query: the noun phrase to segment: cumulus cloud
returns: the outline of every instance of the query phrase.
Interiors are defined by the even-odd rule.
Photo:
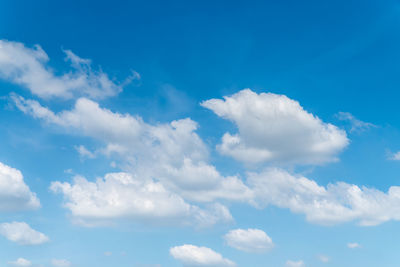
[[[350,132],[362,132],[374,127],[377,127],[374,124],[362,121],[353,116],[351,113],[347,112],[338,112],[336,115],[336,116],[339,120],[346,121],[350,123]]]
[[[296,261],[288,260],[286,263],[286,267],[304,267],[305,265],[303,261],[302,260]]]
[[[373,188],[361,187],[343,182],[323,186],[319,185],[314,181],[302,176],[290,174],[282,169],[270,168],[260,173],[249,173],[248,180],[249,187],[253,189],[257,199],[258,205],[264,206],[269,204],[288,209],[295,213],[305,214],[307,220],[316,223],[329,225],[353,220],[358,221],[360,225],[368,226],[375,225],[391,220],[400,220],[400,187],[396,186],[390,187],[387,193],[378,190]]]
[[[351,249],[360,248],[361,246],[361,245],[355,242],[351,243],[349,243],[348,242],[347,247]]]
[[[232,230],[227,233],[224,238],[227,244],[232,247],[246,252],[251,252],[260,253],[265,252],[271,249],[274,245],[271,238],[263,231],[258,229],[235,229],[237,230]]]
[[[49,239],[46,235],[31,228],[27,223],[23,222],[13,222],[9,223],[4,223],[0,224],[0,235],[2,235],[12,242],[15,242],[21,245],[39,245],[45,243],[49,241]]]
[[[238,129],[238,133],[225,133],[222,139],[222,143],[216,147],[222,154],[230,156],[239,161],[251,164],[266,162],[277,162],[311,164],[318,164],[337,160],[336,156],[349,142],[344,131],[331,124],[324,122],[317,117],[303,109],[298,102],[283,95],[268,93],[257,94],[249,89],[245,89],[231,96],[225,96],[223,100],[219,99],[213,99],[202,102],[202,106],[211,110],[217,115],[234,123]]]
[[[95,225],[102,221],[106,222],[112,219],[135,219],[141,221],[152,221],[157,220],[164,223],[172,222],[182,224],[195,224],[201,226],[206,226],[211,225],[220,221],[228,221],[232,220],[231,214],[225,206],[218,204],[213,205],[208,209],[202,209],[186,202],[178,195],[169,191],[159,182],[136,179],[129,173],[109,173],[103,178],[98,178],[95,182],[91,182],[82,177],[77,176],[72,183],[64,182],[53,182],[51,185],[51,191],[62,193],[65,199],[65,207],[69,209],[77,221],[88,226]]]
[[[34,117],[82,135],[91,137],[103,142],[104,147],[97,149],[96,153],[92,153],[82,146],[78,147],[79,154],[91,157],[99,153],[108,156],[119,156],[124,163],[125,169],[135,173],[138,177],[161,180],[165,186],[192,201],[201,202],[211,202],[217,199],[228,199],[238,201],[247,201],[252,197],[250,191],[237,176],[224,177],[213,166],[208,163],[208,149],[195,131],[199,125],[190,118],[173,121],[169,123],[152,125],[144,122],[142,117],[116,113],[101,107],[95,102],[84,98],[78,99],[73,109],[64,111],[56,114],[36,101],[30,100],[14,95],[12,97],[17,107],[24,112]]]
[[[20,171],[16,169],[6,165],[0,162],[0,211],[11,211],[20,210],[35,209],[40,207],[40,202],[35,193],[32,193],[29,188],[25,183],[22,175]]]
[[[187,267],[204,266],[220,267],[225,266],[236,266],[236,264],[230,260],[225,258],[220,254],[207,247],[200,247],[192,245],[185,244],[185,245],[173,247],[170,250],[170,254],[176,259],[180,261],[183,265]]]
[[[13,266],[26,267],[31,266],[32,264],[29,260],[22,258],[18,258],[17,260],[13,261],[9,261],[8,264]]]
[[[69,260],[61,259],[52,259],[51,262],[52,266],[57,267],[69,267],[71,266],[71,262],[67,261]]]
[[[50,98],[54,97],[65,98],[71,98],[77,96],[85,96],[98,99],[116,95],[122,90],[122,84],[117,83],[110,79],[107,74],[101,71],[96,71],[91,68],[91,61],[79,57],[69,50],[63,50],[66,56],[65,60],[71,64],[71,70],[61,75],[57,75],[48,65],[49,58],[45,51],[37,44],[32,48],[27,47],[21,43],[4,40],[0,40],[0,78],[24,87],[31,91],[34,94],[42,98]],[[127,81],[131,79],[139,77],[135,72],[132,77],[128,78]]]

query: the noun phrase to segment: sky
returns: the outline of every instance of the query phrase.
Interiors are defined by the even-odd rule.
[[[332,266],[397,267],[400,260],[397,237],[400,233],[400,119],[398,115],[400,56],[400,2],[391,0],[305,1],[98,1],[2,0],[0,4],[0,266],[65,267],[203,267],[313,267]]]

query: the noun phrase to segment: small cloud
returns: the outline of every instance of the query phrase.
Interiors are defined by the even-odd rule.
[[[71,265],[71,264],[68,260],[62,259],[52,259],[51,262],[52,266],[57,267],[70,267]]]
[[[46,235],[31,228],[27,223],[23,222],[13,222],[9,223],[4,223],[0,224],[0,234],[7,238],[7,239],[20,245],[39,245],[48,242],[50,239]]]
[[[108,251],[104,252],[104,255],[108,257],[111,256],[112,256],[112,252]]]
[[[361,245],[355,242],[353,243],[349,243],[348,242],[347,247],[351,249],[360,248],[361,246]]]
[[[82,158],[87,158],[92,159],[96,157],[95,153],[92,152],[88,150],[85,146],[81,145],[79,146],[75,146],[75,148],[79,154]]]
[[[330,258],[325,255],[319,255],[318,257],[321,262],[325,263],[329,262]]]
[[[28,260],[23,258],[19,258],[15,261],[12,261],[8,262],[9,265],[21,267],[27,267],[32,265],[32,263]]]
[[[393,152],[388,152],[388,159],[390,160],[399,161],[400,159],[400,151],[396,152],[391,153]]]
[[[348,112],[338,112],[335,116],[340,120],[349,122],[351,126],[350,131],[351,132],[357,132],[359,133],[371,129],[369,128],[373,128],[377,127],[377,126],[371,123],[365,122],[358,119]]]
[[[286,263],[286,267],[304,267],[305,265],[303,261],[302,260],[296,261],[288,260]]]

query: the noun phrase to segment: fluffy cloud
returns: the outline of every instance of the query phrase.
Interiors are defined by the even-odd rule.
[[[173,191],[192,201],[201,202],[210,202],[216,199],[228,199],[238,201],[247,201],[252,197],[250,191],[237,176],[224,177],[211,165],[207,163],[208,157],[208,150],[202,140],[195,132],[198,124],[190,119],[177,120],[170,123],[153,125],[146,123],[138,116],[115,113],[107,109],[101,108],[96,102],[84,98],[78,99],[73,109],[64,111],[56,114],[47,108],[40,105],[37,101],[29,100],[13,95],[13,99],[17,107],[24,112],[34,117],[59,126],[82,135],[94,138],[104,143],[104,147],[99,149],[94,153],[81,146],[77,148],[81,155],[92,156],[101,153],[108,156],[119,156],[124,163],[124,168],[142,179],[156,179],[162,181],[164,185]]]
[[[222,99],[213,99],[202,102],[202,106],[211,110],[220,117],[232,121],[238,127],[238,134],[225,133],[222,139],[222,143],[217,148],[222,154],[231,156],[237,160],[247,163],[276,162],[318,164],[337,160],[336,154],[349,144],[346,133],[333,125],[322,121],[317,117],[303,109],[298,102],[283,95],[268,93],[257,94],[247,88],[231,96],[227,96]]]
[[[23,258],[19,258],[15,261],[12,261],[8,262],[9,265],[21,267],[27,267],[32,265],[32,263],[28,260]]]
[[[288,260],[286,263],[286,267],[304,267],[305,265],[303,261],[302,260],[296,261]]]
[[[12,242],[15,242],[21,245],[39,245],[45,243],[49,241],[49,239],[46,235],[31,228],[27,223],[23,222],[13,222],[9,223],[4,223],[0,224],[0,235],[2,235]]]
[[[4,164],[0,162],[0,211],[11,211],[16,210],[35,209],[40,207],[40,203],[35,193],[32,193],[29,188],[24,181],[23,176],[19,170],[15,169]]]
[[[34,94],[40,97],[45,98],[57,97],[64,98],[71,98],[75,96],[83,95],[92,98],[102,98],[118,94],[122,89],[122,84],[118,84],[111,80],[106,74],[101,71],[96,71],[92,70],[90,60],[80,58],[69,50],[65,50],[66,60],[71,64],[72,70],[62,75],[58,76],[47,65],[49,58],[43,49],[37,45],[32,48],[27,47],[21,43],[4,40],[0,40],[0,78],[22,86],[27,88]],[[138,77],[138,73],[134,73],[134,76],[130,77],[127,81]]]
[[[255,253],[265,252],[271,249],[274,245],[271,238],[263,231],[258,229],[235,229],[237,230],[232,230],[227,233],[224,238],[228,245],[239,250],[250,252],[257,252]]]
[[[222,257],[222,255],[216,252],[209,248],[205,247],[200,247],[192,245],[185,244],[185,245],[173,247],[170,250],[170,254],[176,259],[182,262],[183,266],[208,266],[217,267],[228,266],[236,266],[236,264],[230,260]]]
[[[138,179],[127,173],[109,173],[103,178],[98,178],[95,182],[91,182],[82,177],[77,176],[72,183],[53,182],[51,186],[51,190],[62,193],[65,198],[65,207],[69,209],[76,220],[81,223],[88,226],[95,225],[101,222],[106,223],[112,219],[133,219],[141,221],[150,221],[157,220],[166,223],[171,222],[183,224],[195,224],[201,226],[211,225],[220,221],[230,221],[232,218],[227,208],[219,204],[212,205],[209,209],[202,209],[197,206],[191,205],[186,202],[178,195],[168,191],[161,183],[152,181],[145,181]]]
[[[68,260],[62,259],[52,259],[51,262],[52,266],[57,267],[70,267],[71,265],[71,264]]]
[[[400,187],[396,186],[390,187],[387,193],[372,188],[360,187],[342,182],[327,185],[326,187],[319,185],[314,181],[302,176],[294,176],[285,171],[280,169],[271,168],[259,173],[249,173],[248,180],[249,187],[253,189],[259,206],[264,206],[269,204],[288,209],[295,213],[305,214],[308,221],[327,225],[356,220],[362,225],[366,226],[371,225],[376,225],[391,220],[400,220]]]

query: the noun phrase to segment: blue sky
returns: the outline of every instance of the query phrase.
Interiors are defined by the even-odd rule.
[[[0,266],[84,267],[89,266],[164,267],[235,266],[242,267],[399,266],[398,243],[395,237],[399,232],[400,210],[400,121],[398,116],[400,44],[400,6],[398,1],[177,1],[15,1],[3,0],[0,7]]]

